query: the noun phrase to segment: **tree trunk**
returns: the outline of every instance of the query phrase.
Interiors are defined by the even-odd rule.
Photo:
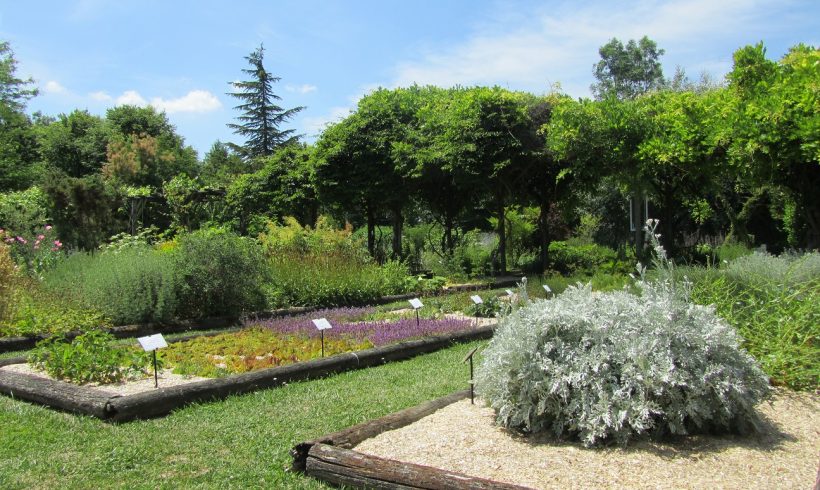
[[[551,241],[548,216],[550,207],[550,202],[544,198],[540,205],[540,210],[538,220],[538,227],[540,242],[540,254],[539,259],[541,271],[542,272],[547,269],[549,258],[549,248]]]
[[[368,205],[366,210],[367,220],[367,243],[368,251],[371,256],[375,258],[375,217],[374,213]]]
[[[645,239],[644,226],[647,218],[645,215],[645,195],[641,192],[635,192],[631,201],[631,213],[634,227],[633,234],[636,258],[641,262],[644,258],[644,245]]]
[[[392,212],[393,223],[392,224],[392,258],[399,261],[402,257],[402,238],[404,218],[403,219],[402,210],[400,206],[395,206]]]
[[[453,217],[448,211],[445,216],[444,231],[444,248],[447,254],[452,254],[454,249],[453,236],[452,232],[453,226]]]
[[[506,253],[506,219],[504,202],[504,198],[501,190],[496,190],[496,200],[498,224],[497,229],[499,240],[498,254],[500,274],[506,274],[507,270]]]

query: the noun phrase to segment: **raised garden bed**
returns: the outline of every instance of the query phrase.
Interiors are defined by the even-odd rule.
[[[818,483],[817,436],[820,430],[820,398],[814,393],[797,393],[781,388],[771,400],[757,406],[765,421],[759,434],[710,436],[704,435],[681,437],[662,442],[642,440],[623,448],[615,446],[587,450],[579,443],[556,440],[548,436],[525,436],[494,425],[495,413],[478,401],[473,406],[462,392],[298,445],[292,450],[294,469],[332,483],[371,488],[515,488],[519,485],[535,488],[591,488],[610,487],[633,488],[811,488]],[[462,483],[462,478],[478,478],[481,483]]]
[[[114,395],[93,387],[81,386],[16,372],[0,368],[0,392],[14,397],[39,403],[69,411],[87,414],[109,421],[121,421],[162,416],[188,403],[223,399],[231,395],[241,394],[278,386],[290,382],[315,378],[334,373],[373,366],[404,359],[445,348],[455,343],[491,338],[494,326],[484,326],[461,332],[436,336],[322,358],[283,366],[183,384],[125,396]]]

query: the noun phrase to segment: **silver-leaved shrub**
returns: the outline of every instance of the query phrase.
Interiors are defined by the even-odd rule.
[[[496,412],[499,425],[531,433],[551,431],[558,437],[579,438],[587,447],[612,441],[624,444],[638,434],[658,435],[732,431],[744,432],[757,427],[755,407],[768,393],[768,380],[753,358],[740,347],[736,331],[716,315],[713,308],[692,304],[687,284],[674,281],[665,253],[655,241],[659,267],[669,272],[654,282],[646,282],[641,266],[640,296],[626,290],[607,293],[592,292],[590,285],[573,286],[552,300],[535,300],[504,317],[484,354],[476,376],[476,390]],[[654,235],[654,222],[649,231]]]

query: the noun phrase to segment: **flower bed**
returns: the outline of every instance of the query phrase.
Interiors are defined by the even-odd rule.
[[[382,347],[402,341],[449,334],[470,329],[472,324],[471,320],[446,318],[438,320],[428,319],[400,319],[392,321],[371,321],[355,322],[351,320],[365,316],[373,312],[373,308],[341,308],[332,310],[323,310],[308,316],[245,322],[246,328],[240,331],[198,338],[183,342],[174,343],[159,353],[164,365],[179,374],[215,377],[246,372],[320,358],[323,352],[325,356],[375,347]],[[326,317],[334,327],[324,331],[323,347],[321,335],[310,319]]]

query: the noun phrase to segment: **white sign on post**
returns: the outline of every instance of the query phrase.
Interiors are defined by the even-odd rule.
[[[482,304],[483,302],[482,298],[478,295],[473,295],[469,298],[476,304]]]
[[[514,294],[512,290],[508,289],[505,290],[507,295],[509,296],[513,296]]]
[[[323,318],[319,318],[321,319],[313,319],[312,321],[318,330],[323,330],[332,328],[332,326],[327,319]]]
[[[167,343],[161,334],[156,334],[148,336],[141,337],[137,339],[143,349],[147,352],[154,351],[159,348],[163,348],[167,347]]]
[[[415,299],[410,299],[409,302],[413,309],[419,309],[423,307],[423,305],[419,298],[413,298]]]
[[[552,292],[551,288],[547,285],[543,285],[544,290],[548,293],[552,293]]]

